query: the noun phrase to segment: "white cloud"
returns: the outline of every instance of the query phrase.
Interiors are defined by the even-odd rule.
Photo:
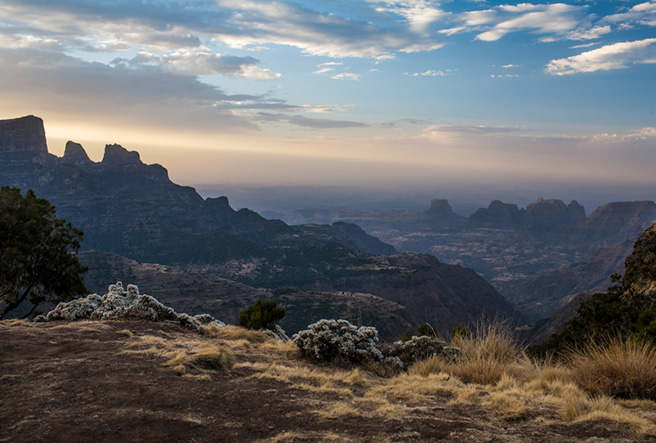
[[[419,73],[411,73],[405,72],[404,75],[411,76],[411,77],[426,76],[434,77],[435,76],[446,76],[451,73],[455,71],[454,70],[448,69],[443,71],[441,70],[429,70]]]
[[[573,56],[562,59],[553,60],[546,66],[546,72],[555,75],[562,75],[610,70],[627,68],[633,64],[650,63],[656,63],[656,37],[637,41],[617,43],[605,46]]]
[[[476,38],[483,41],[497,41],[509,33],[524,30],[528,30],[540,34],[555,34],[560,35],[575,30],[579,24],[578,16],[582,8],[561,3],[542,5],[520,4],[516,6],[502,6],[498,8],[504,12],[493,19],[502,18],[502,21],[493,20],[497,23],[489,30],[478,34]],[[492,22],[493,15],[484,15],[485,21],[477,24],[487,24]]]
[[[375,22],[365,13],[360,19],[325,12],[285,0],[274,2],[262,0],[223,0],[196,2],[177,0],[138,2],[130,0],[118,0],[110,2],[85,2],[77,0],[59,0],[55,2],[45,2],[41,0],[5,0],[0,7],[0,19],[30,30],[35,37],[51,38],[68,47],[69,51],[115,49],[112,45],[103,48],[102,44],[109,41],[130,46],[135,50],[166,53],[182,48],[199,48],[210,43],[232,48],[259,49],[274,44],[296,47],[306,54],[334,57],[354,57],[383,59],[392,58],[397,51],[410,52],[429,51],[440,47],[444,44],[425,30],[443,14],[433,1],[425,0],[406,0],[384,3],[389,10],[387,14],[400,14],[405,17],[405,26],[392,25],[385,19]]]
[[[586,29],[578,29],[568,33],[567,38],[571,40],[590,40],[599,38],[603,35],[607,34],[611,32],[611,28],[608,24],[604,26],[596,26],[592,28]]]
[[[263,80],[278,78],[281,74],[275,74],[269,70],[256,66],[259,62],[256,58],[248,57],[227,56],[219,54],[214,54],[206,48],[189,50],[184,49],[161,55],[145,51],[139,52],[137,56],[129,60],[123,59],[116,59],[114,63],[133,67],[144,65],[153,65],[158,66],[167,71],[190,75],[201,75],[214,74],[233,75],[241,77]]]
[[[603,23],[612,23],[617,24],[622,28],[626,28],[630,29],[634,24],[656,27],[656,1],[652,1],[641,3],[632,7],[626,12],[615,14],[605,17],[600,21]]]
[[[369,0],[370,2],[385,5],[375,8],[379,12],[387,12],[402,16],[407,20],[412,30],[418,33],[426,33],[430,25],[448,16],[448,13],[439,8],[439,3],[434,1],[426,0]]]
[[[335,75],[331,77],[332,79],[347,80],[351,80],[358,81],[360,78],[360,74],[350,73],[341,73]]]

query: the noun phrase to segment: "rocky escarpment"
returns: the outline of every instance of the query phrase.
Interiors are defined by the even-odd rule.
[[[516,281],[516,286],[509,286],[507,293],[515,295],[514,301],[530,320],[536,320],[550,316],[559,309],[568,304],[578,294],[584,291],[604,291],[612,284],[611,275],[617,273],[623,273],[625,259],[633,250],[633,240],[629,240],[606,247],[598,249],[587,262],[561,266],[557,269]]]
[[[581,304],[576,315],[545,343],[535,347],[534,352],[539,353],[553,352],[588,342],[608,340],[609,337],[618,337],[623,339],[642,340],[656,342],[656,222],[639,236],[634,245],[634,251],[626,259],[624,276],[606,292],[593,294],[589,299]]]
[[[265,245],[315,244],[336,241],[356,247],[362,246],[365,252],[370,245],[378,253],[394,252],[392,248],[362,232],[344,229],[331,238],[328,234],[315,236],[291,227],[280,221],[266,219],[249,209],[233,210],[226,197],[203,199],[193,188],[177,185],[170,180],[166,169],[159,164],[147,165],[141,161],[139,153],[115,144],[106,145],[102,162],[92,162],[81,144],[69,141],[62,159],[47,153],[43,120],[34,117],[0,121],[0,127],[4,128],[4,138],[0,138],[0,152],[9,153],[19,150],[23,156],[12,162],[3,162],[0,166],[0,183],[23,188],[32,188],[38,195],[51,201],[57,208],[59,216],[68,220],[86,233],[84,247],[107,250],[142,260],[186,261],[193,253],[195,246],[187,247],[179,260],[172,256],[170,245],[214,245],[220,243],[226,246],[220,257],[250,255],[259,243]],[[145,255],[143,251],[156,251]]]
[[[142,263],[113,254],[99,251],[80,252],[80,260],[90,269],[85,276],[85,283],[89,290],[99,293],[112,278],[120,277],[141,287],[147,287],[162,302],[179,312],[184,312],[194,315],[206,313],[230,323],[235,323],[240,311],[251,305],[258,299],[274,299],[287,310],[280,324],[286,332],[294,333],[323,318],[342,318],[355,323],[364,322],[377,328],[383,341],[395,340],[406,331],[414,331],[419,323],[404,306],[371,294],[339,291],[335,292],[304,291],[288,288],[277,290],[257,288],[219,277],[213,273],[187,272],[177,267],[148,263]]]
[[[608,246],[609,242],[612,243],[629,238],[635,238],[643,232],[646,228],[650,226],[652,221],[656,220],[656,203],[653,201],[635,201],[633,202],[615,202],[609,203],[600,207],[587,218],[583,226],[583,230],[586,236],[599,247]]]
[[[31,160],[33,157],[48,154],[45,136],[45,132],[42,119],[31,115],[21,118],[6,120],[0,120],[0,158],[9,158]]]
[[[469,221],[474,224],[508,227],[523,227],[555,230],[567,226],[573,226],[584,222],[586,218],[584,207],[574,200],[567,205],[562,200],[539,198],[536,202],[530,203],[527,207],[520,210],[517,205],[494,200],[489,204],[488,208],[481,208],[471,215]]]
[[[626,258],[626,270],[623,281],[625,292],[641,294],[651,299],[656,303],[656,222],[650,227],[635,242],[633,253]]]
[[[81,145],[71,142],[63,159],[49,154],[37,162],[31,161],[18,165],[3,165],[0,175],[3,184],[35,189],[36,194],[51,201],[57,207],[58,215],[85,232],[84,248],[114,253],[138,261],[176,267],[187,273],[204,274],[231,279],[250,286],[301,292],[371,294],[403,325],[399,333],[407,332],[405,326],[431,320],[441,329],[448,329],[456,323],[467,323],[483,312],[497,312],[504,318],[515,314],[512,306],[490,287],[478,290],[485,282],[472,271],[453,273],[451,268],[438,262],[426,264],[427,257],[399,258],[393,263],[363,252],[384,253],[393,251],[355,226],[341,223],[317,230],[289,226],[280,221],[265,219],[249,209],[233,210],[226,198],[204,200],[193,188],[180,186],[170,181],[166,169],[159,165],[145,165],[137,154],[117,145],[107,145],[102,162],[90,161]],[[366,304],[365,296],[340,299],[346,306],[336,310],[354,312],[354,308]],[[433,225],[439,217],[417,214]],[[380,310],[369,310],[386,319],[391,317]],[[331,295],[318,295],[313,299],[326,301]],[[444,212],[446,204],[435,204]],[[317,311],[328,312],[329,308],[322,308]],[[379,327],[375,320],[369,322]]]

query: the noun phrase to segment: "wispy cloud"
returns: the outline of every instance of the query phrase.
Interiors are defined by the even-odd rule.
[[[617,24],[624,28],[629,28],[636,25],[656,26],[656,1],[653,0],[638,4],[632,7],[627,11],[607,16],[600,21],[603,23],[610,23]]]
[[[369,0],[367,1],[381,5],[375,9],[380,12],[387,12],[399,15],[405,18],[410,25],[411,29],[419,33],[426,33],[428,29],[431,25],[439,20],[449,16],[450,14],[439,7],[439,2],[427,0]]]
[[[448,69],[444,70],[429,70],[419,73],[411,73],[405,72],[404,75],[411,76],[411,77],[426,76],[432,77],[439,76],[443,77],[448,75],[449,74],[454,72],[454,70]]]
[[[562,75],[621,69],[626,68],[634,64],[656,63],[656,38],[649,38],[642,40],[617,43],[605,46],[573,56],[561,59],[553,60],[546,66],[546,72],[555,75]]]
[[[345,128],[367,127],[368,125],[360,122],[343,120],[322,119],[305,117],[301,115],[291,115],[280,113],[266,113],[262,112],[257,115],[261,121],[270,122],[286,122],[297,126],[314,129]]]
[[[489,24],[494,23],[490,30],[477,34],[476,38],[483,41],[497,41],[509,33],[526,30],[541,34],[552,34],[561,35],[575,30],[580,24],[579,17],[582,7],[569,5],[561,3],[542,5],[535,5],[523,3],[515,6],[500,6],[497,14],[485,14],[474,20],[468,20],[472,24]]]
[[[215,40],[234,48],[260,47],[275,44],[295,47],[307,54],[337,57],[355,57],[384,58],[395,52],[413,52],[437,49],[445,43],[428,34],[417,33],[438,18],[431,5],[422,1],[386,2],[387,13],[405,15],[407,26],[389,27],[374,23],[366,16],[359,19],[323,12],[288,1],[271,2],[262,0],[226,0],[190,2],[178,0],[142,2],[119,0],[112,2],[84,2],[77,0],[60,0],[54,3],[41,0],[5,0],[0,8],[0,18],[24,26],[31,35],[40,36],[48,34],[65,45],[82,49],[90,40],[132,45],[145,49],[167,50],[200,47],[204,41]],[[86,41],[78,39],[80,35],[88,36]],[[60,23],[73,24],[63,29]]]
[[[278,78],[281,74],[275,74],[269,70],[258,67],[259,61],[252,57],[242,57],[213,54],[208,48],[192,49],[184,49],[162,55],[144,51],[139,52],[136,56],[130,59],[118,58],[111,63],[128,67],[157,66],[167,71],[190,75],[222,74],[264,80]]]
[[[360,74],[352,73],[341,73],[330,77],[333,79],[344,80],[352,80],[357,81],[359,80],[361,75]]]

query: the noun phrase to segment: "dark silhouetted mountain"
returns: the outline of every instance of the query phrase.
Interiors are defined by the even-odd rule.
[[[48,154],[43,123],[40,118],[33,116],[27,116],[25,117],[8,120],[0,120],[0,154],[4,160],[10,159],[23,160],[30,160],[37,156]]]
[[[489,204],[488,208],[480,208],[469,217],[470,222],[480,224],[489,224],[507,226],[513,226],[519,224],[522,218],[524,211],[520,211],[517,205],[504,203],[498,200],[494,200]]]
[[[32,117],[1,122],[9,136],[19,133],[22,142],[2,141],[6,152],[14,152],[16,146],[38,146],[16,161],[0,162],[0,183],[34,190],[38,196],[48,199],[56,206],[58,214],[85,232],[84,248],[114,253],[138,262],[155,263],[197,276],[206,275],[209,279],[226,278],[250,287],[282,289],[291,310],[307,305],[297,291],[319,293],[366,293],[385,301],[383,310],[357,308],[364,312],[395,311],[401,325],[413,327],[427,319],[444,332],[456,324],[474,321],[483,312],[505,318],[517,316],[514,306],[508,302],[475,272],[456,266],[439,263],[434,257],[409,255],[396,256],[370,255],[395,252],[391,247],[370,236],[357,226],[346,223],[334,223],[329,226],[290,226],[278,220],[268,220],[247,209],[233,210],[226,197],[203,199],[194,189],[172,183],[164,166],[143,164],[138,153],[116,145],[106,145],[102,162],[91,162],[80,144],[69,142],[62,158],[44,152],[45,141],[42,122]],[[339,310],[326,302],[332,296],[315,295],[325,309],[312,310],[333,316],[337,312],[352,312],[365,301],[360,295],[357,301],[341,299],[347,305]],[[111,261],[97,261],[92,265],[100,268],[92,271],[108,279],[103,286],[121,279],[129,282],[131,276],[111,276]],[[24,134],[24,127],[33,127],[38,135],[34,138]],[[420,218],[434,222],[434,215],[416,214]],[[204,292],[203,298],[212,292],[211,284]],[[212,314],[219,318],[226,318],[214,309]],[[142,290],[156,292],[146,284]],[[443,211],[450,218],[460,217]],[[195,312],[185,307],[180,311]],[[406,308],[393,307],[392,302]]]

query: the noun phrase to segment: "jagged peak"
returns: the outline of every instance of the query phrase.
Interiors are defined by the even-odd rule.
[[[105,149],[104,156],[102,162],[104,164],[142,164],[139,153],[136,151],[129,151],[121,145],[117,144],[106,144]]]
[[[62,160],[67,161],[71,161],[77,163],[92,163],[82,145],[78,143],[72,141],[68,141],[65,147],[65,151]]]

